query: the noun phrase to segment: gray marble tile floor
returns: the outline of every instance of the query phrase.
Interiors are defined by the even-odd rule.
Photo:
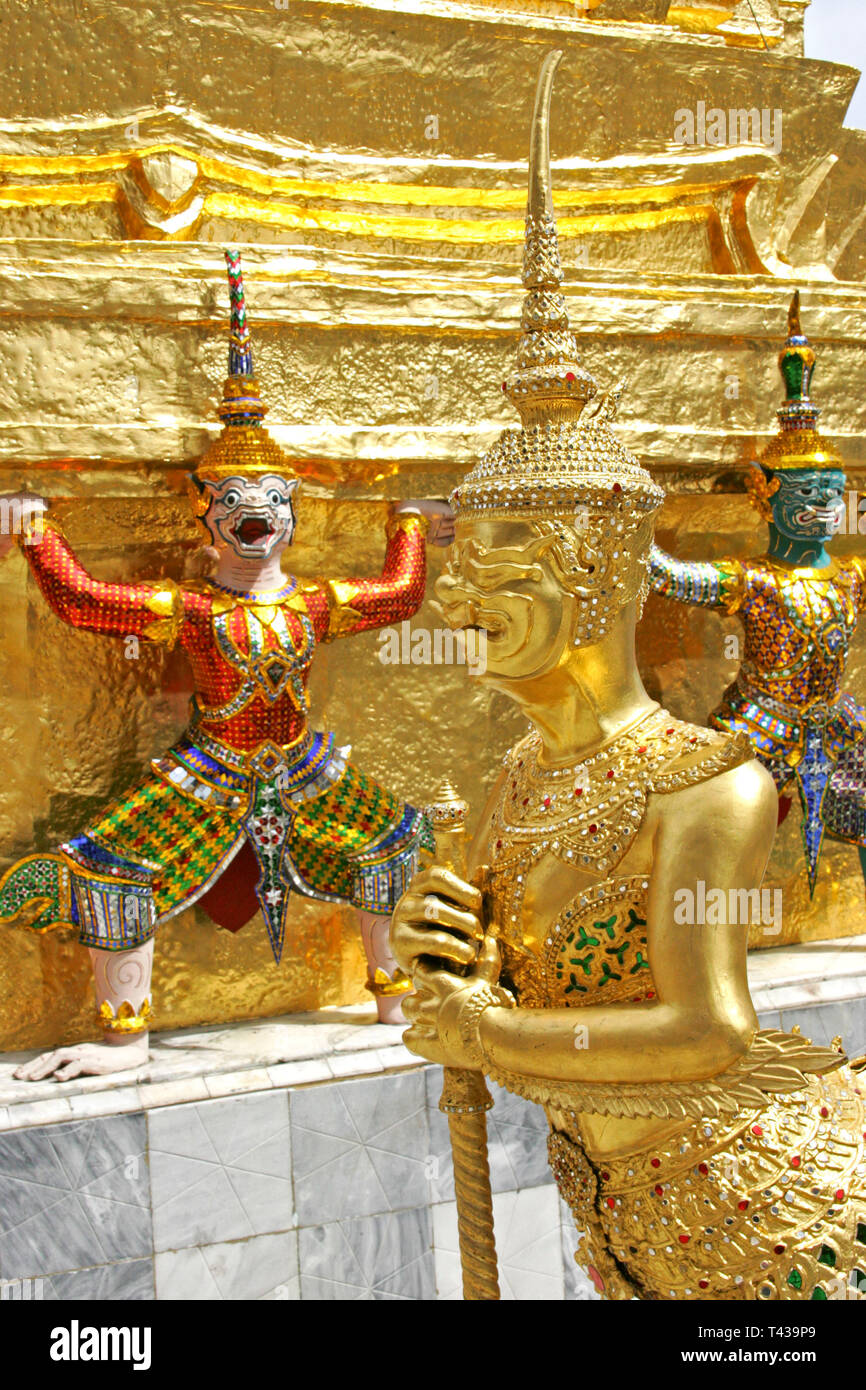
[[[146,1137],[144,1115],[130,1114],[33,1129],[20,1129],[0,1136],[0,1277],[5,1280],[89,1268],[152,1254],[149,1175],[145,1152]]]
[[[153,1205],[154,1249],[159,1252],[214,1244],[288,1229],[294,1225],[288,1094],[283,1091],[271,1091],[149,1111],[147,1117]]]
[[[299,1233],[300,1286],[302,1299],[319,1301],[432,1300],[437,1296],[430,1208],[420,1207],[354,1219],[348,1219],[303,1229]]]

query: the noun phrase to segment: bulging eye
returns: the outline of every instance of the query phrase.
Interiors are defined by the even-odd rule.
[[[235,489],[230,489],[224,496],[222,500],[224,505],[229,509],[233,509],[237,507],[242,499],[239,491]]]
[[[272,506],[277,507],[284,505],[287,500],[286,496],[276,489],[271,489],[267,495],[268,501]]]

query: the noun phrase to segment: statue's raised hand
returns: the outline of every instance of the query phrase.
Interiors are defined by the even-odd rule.
[[[51,1077],[62,1082],[85,1075],[101,1075],[138,1068],[148,1062],[148,1045],[146,1037],[120,1043],[81,1043],[47,1052],[16,1069],[12,1076],[17,1080],[39,1081]]]
[[[426,542],[442,547],[450,545],[454,538],[454,513],[449,503],[443,499],[416,499],[396,504],[394,509],[396,513],[409,512],[416,512],[427,517],[430,523]]]
[[[33,522],[30,534],[38,540],[39,530],[38,524],[48,507],[48,502],[40,496],[26,493],[11,493],[0,495],[0,558],[6,555],[15,543],[16,536],[27,533]]]

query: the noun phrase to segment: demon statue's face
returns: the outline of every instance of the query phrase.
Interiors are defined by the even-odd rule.
[[[436,583],[436,595],[448,625],[454,629],[476,632],[479,646],[484,648],[485,668],[482,674],[495,683],[503,677],[506,683],[535,678],[552,670],[568,651],[575,601],[564,588],[558,569],[551,559],[552,536],[540,536],[530,524],[521,520],[459,519],[446,570]]]
[[[832,538],[843,523],[845,506],[844,492],[846,484],[845,474],[840,470],[791,469],[778,471],[773,475],[779,482],[779,486],[770,499],[772,521],[779,532],[787,538],[795,540],[809,540],[822,544]]]
[[[262,560],[279,555],[292,543],[296,522],[293,504],[293,495],[298,485],[298,479],[289,480],[276,473],[253,477],[229,476],[218,481],[203,481],[204,495],[210,499],[207,510],[201,519],[217,550],[230,550],[240,558]]]

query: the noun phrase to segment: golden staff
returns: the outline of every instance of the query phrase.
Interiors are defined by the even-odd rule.
[[[498,1300],[500,1296],[494,1230],[487,1136],[486,1113],[494,1104],[482,1071],[445,1067],[443,1088],[438,1108],[447,1114],[452,1152],[464,1300]],[[439,788],[435,802],[424,809],[433,827],[437,863],[464,879],[466,870],[465,822],[468,806],[447,780]]]

